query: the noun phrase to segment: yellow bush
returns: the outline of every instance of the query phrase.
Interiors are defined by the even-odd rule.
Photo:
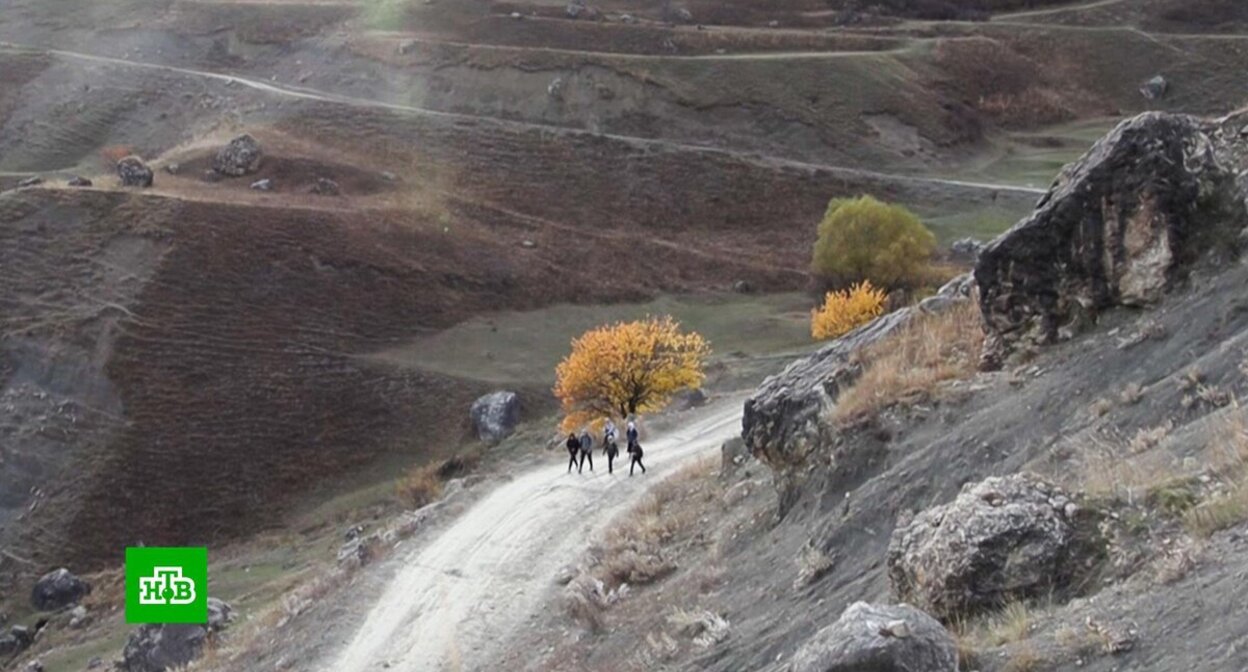
[[[828,292],[823,306],[812,311],[811,326],[812,337],[817,340],[823,340],[840,336],[880,315],[883,311],[886,298],[885,292],[874,287],[869,280],[865,280],[846,290]]]
[[[903,207],[884,203],[870,196],[863,196],[855,199],[832,199],[819,227],[812,260],[812,273],[828,285],[842,287],[865,279],[884,289],[910,288],[921,285],[927,280],[929,260],[935,248],[935,238],[913,213]]]

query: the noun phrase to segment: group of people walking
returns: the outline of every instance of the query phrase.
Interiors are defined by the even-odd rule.
[[[578,438],[575,432],[569,434],[566,444],[570,459],[568,469],[569,474],[574,466],[580,474],[587,461],[592,473],[593,469],[592,452],[593,438],[587,428]],[[639,434],[634,420],[628,420],[626,428],[627,450],[630,460],[629,476],[632,476],[636,467],[640,467],[644,475],[646,469],[642,461],[643,451],[639,441]],[[617,430],[613,421],[607,418],[603,432],[603,451],[607,459],[609,473],[613,473],[613,463],[618,455]]]

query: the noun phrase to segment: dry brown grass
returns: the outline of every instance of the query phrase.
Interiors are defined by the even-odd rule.
[[[683,500],[696,481],[712,480],[719,462],[718,458],[707,458],[691,464],[656,485],[645,498],[605,535],[597,574],[611,588],[623,583],[644,584],[660,579],[674,571],[676,567],[665,555],[664,547],[676,534],[693,527],[701,511]]]
[[[891,405],[935,397],[944,382],[972,376],[979,359],[984,337],[976,301],[965,301],[940,314],[919,316],[896,334],[866,349],[856,357],[864,371],[854,385],[842,393],[833,412],[833,419],[840,424],[849,424],[870,416]]]
[[[440,464],[426,464],[412,469],[399,482],[397,486],[397,494],[403,504],[412,508],[420,508],[436,500],[442,495],[443,483],[439,474]]]
[[[1160,430],[1144,430],[1131,439],[1093,437],[1081,448],[1075,486],[1092,496],[1113,498],[1131,502],[1142,500],[1150,492],[1186,478],[1181,461],[1174,455],[1165,450],[1140,451]]]
[[[1233,405],[1212,432],[1210,445],[1209,470],[1222,487],[1221,494],[1217,494],[1187,511],[1184,516],[1184,524],[1190,533],[1198,537],[1207,537],[1215,532],[1248,520],[1248,419],[1236,402],[1232,401]]]

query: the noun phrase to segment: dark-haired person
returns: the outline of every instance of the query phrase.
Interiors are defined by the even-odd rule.
[[[568,473],[572,470],[573,466],[577,466],[577,460],[580,449],[580,442],[574,433],[569,433],[566,445],[570,458]],[[580,473],[579,467],[577,472]]]
[[[613,462],[618,455],[618,444],[613,440],[612,440],[605,443],[604,450],[608,463],[609,474],[613,473]]]
[[[642,462],[643,452],[642,448],[638,442],[631,442],[628,447],[628,453],[630,457],[630,477],[633,475],[634,467],[639,465],[642,469],[644,475],[646,472],[646,468]]]
[[[591,472],[593,472],[592,451],[593,440],[588,431],[584,430],[579,439],[580,457],[580,462],[578,468],[578,473],[588,459]]]

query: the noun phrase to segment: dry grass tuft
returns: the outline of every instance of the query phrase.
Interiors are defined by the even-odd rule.
[[[794,582],[794,590],[810,585],[817,581],[829,572],[835,564],[835,559],[820,548],[815,545],[813,539],[809,539],[799,552],[796,558],[796,563],[798,567],[798,575]]]
[[[968,669],[974,669],[975,661],[981,651],[1024,641],[1029,637],[1034,618],[1032,609],[1027,603],[1019,601],[1010,601],[998,612],[973,619],[955,618],[950,628],[957,644],[959,659],[962,665]]]
[[[863,368],[863,373],[853,386],[842,393],[833,412],[833,420],[843,424],[849,424],[870,416],[891,405],[935,396],[943,382],[969,377],[977,368],[984,336],[976,300],[961,302],[944,313],[917,317],[899,332],[859,353],[857,360]]]
[[[1040,669],[1045,661],[1031,644],[1024,644],[1011,650],[1003,667],[1003,672],[1033,672]]]
[[[412,469],[399,482],[397,488],[397,494],[402,503],[410,508],[417,509],[436,501],[442,495],[443,483],[439,473],[441,465],[435,464],[427,464]]]
[[[1239,406],[1235,404],[1212,434],[1209,463],[1212,475],[1222,486],[1221,493],[1189,509],[1184,516],[1184,524],[1190,533],[1199,537],[1207,537],[1215,532],[1248,520],[1248,420]]]

